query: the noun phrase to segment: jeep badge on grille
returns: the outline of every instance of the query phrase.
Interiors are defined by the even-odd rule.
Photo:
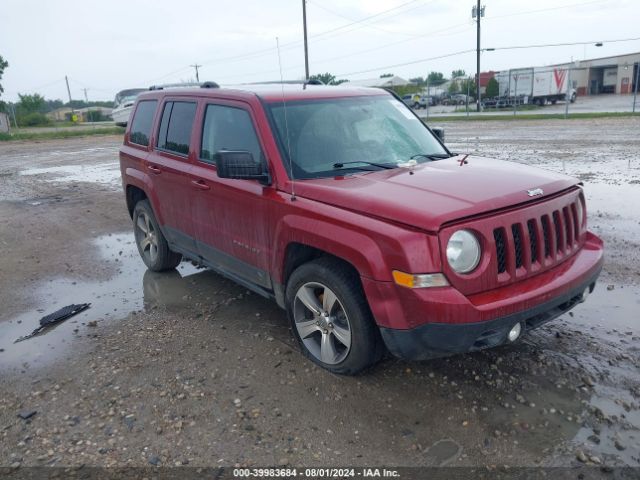
[[[544,191],[540,188],[536,188],[534,189],[527,190],[527,193],[529,197],[540,196],[538,195],[543,195]]]

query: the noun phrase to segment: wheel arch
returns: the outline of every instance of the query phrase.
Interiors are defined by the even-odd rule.
[[[335,259],[340,262],[357,276],[360,283],[360,277],[378,278],[387,270],[385,261],[379,246],[371,237],[360,232],[319,219],[314,219],[293,215],[288,215],[281,220],[275,229],[273,255],[271,262],[271,267],[274,290],[276,300],[280,306],[284,308],[284,295],[287,282],[292,272],[301,265],[313,259],[326,256]]]
[[[358,271],[354,265],[347,260],[324,250],[305,244],[297,242],[292,242],[287,245],[284,256],[284,263],[282,273],[283,284],[285,285],[293,272],[302,265],[318,258],[329,258],[339,263],[352,273],[360,282],[360,276]]]
[[[151,180],[148,175],[136,168],[127,167],[123,174],[123,179],[127,208],[130,216],[133,218],[133,211],[137,202],[146,198],[150,203],[157,220],[161,226],[164,224],[164,218],[159,207],[159,200],[155,191]]]
[[[140,201],[149,198],[144,190],[137,186],[131,184],[126,186],[126,202],[128,211],[131,218],[133,218],[133,212],[136,204]]]

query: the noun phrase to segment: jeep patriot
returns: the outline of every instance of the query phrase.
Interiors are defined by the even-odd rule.
[[[200,88],[151,89],[138,97],[120,151],[122,180],[138,250],[148,268],[157,272],[174,268],[185,258],[206,266],[261,295],[273,299],[287,312],[292,331],[306,357],[334,373],[354,374],[374,364],[386,350],[401,358],[419,360],[483,349],[517,341],[526,332],[561,315],[583,301],[593,289],[603,263],[603,242],[588,230],[585,198],[581,182],[568,176],[520,164],[453,153],[398,97],[379,89],[307,85],[255,85],[224,89],[209,81]]]

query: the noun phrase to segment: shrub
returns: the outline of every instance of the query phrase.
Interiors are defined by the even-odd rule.
[[[26,114],[22,115],[18,118],[18,124],[21,126],[45,126],[50,124],[50,121],[44,114],[36,112]]]

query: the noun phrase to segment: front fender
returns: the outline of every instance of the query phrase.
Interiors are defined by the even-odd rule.
[[[274,277],[284,284],[284,274],[285,254],[290,243],[298,243],[309,246],[328,253],[344,260],[353,265],[361,276],[372,278],[388,277],[382,250],[371,237],[343,226],[320,219],[295,214],[291,214],[282,218],[275,230],[275,243],[273,265]]]

